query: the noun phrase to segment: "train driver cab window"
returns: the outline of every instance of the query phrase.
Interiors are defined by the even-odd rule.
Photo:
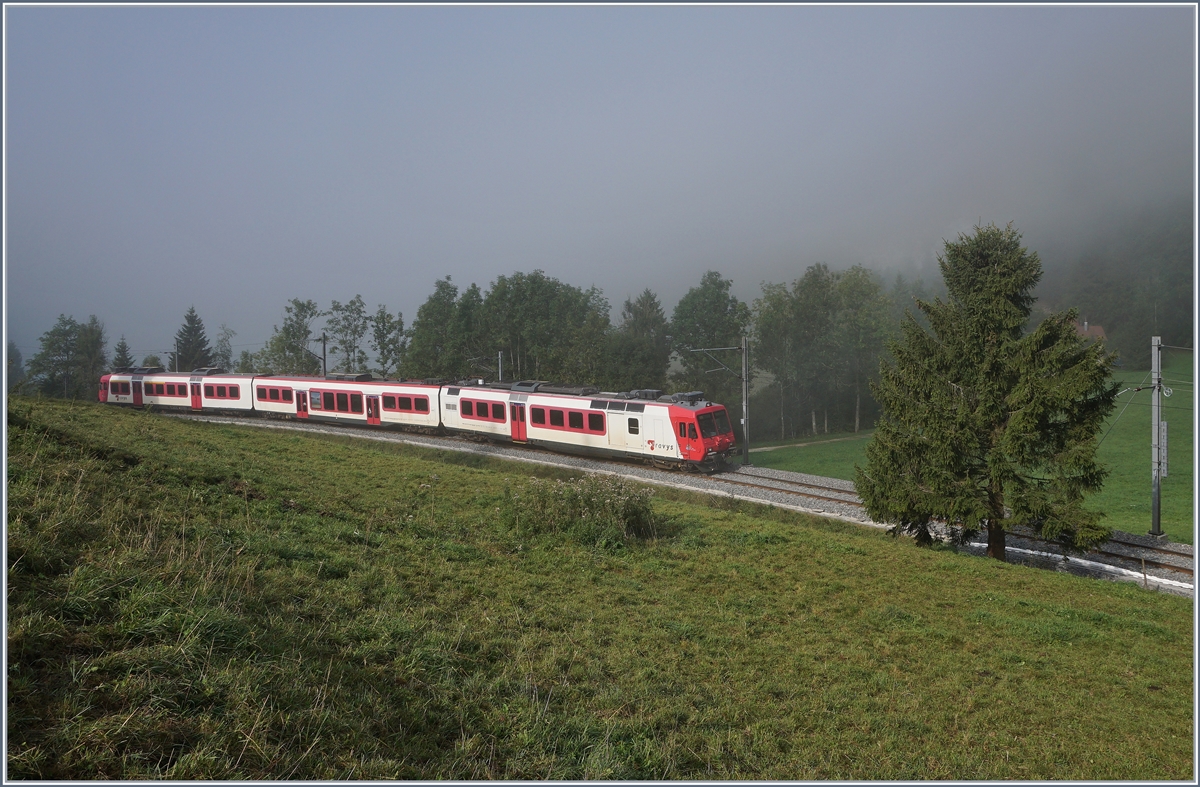
[[[628,434],[633,435],[639,434],[639,419],[635,418],[628,418]]]
[[[492,411],[492,418],[496,420],[503,421],[505,420],[505,408],[503,404],[499,403],[492,403],[491,407]]]
[[[564,427],[564,418],[563,411],[559,410],[550,410],[550,426]]]
[[[687,438],[686,424],[682,422],[678,424],[678,429],[679,437],[683,438]]]
[[[545,411],[543,408],[535,407],[530,410],[530,421],[535,424],[544,425],[546,421],[545,416]]]
[[[688,439],[698,439],[696,428],[694,424],[688,424]]]

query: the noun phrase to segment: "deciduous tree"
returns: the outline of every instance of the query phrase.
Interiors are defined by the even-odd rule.
[[[370,344],[371,349],[376,353],[376,371],[385,379],[401,368],[407,346],[407,339],[405,333],[403,315],[399,312],[393,317],[384,304],[380,304],[371,319],[372,338]]]
[[[355,373],[365,370],[367,363],[364,341],[370,322],[362,296],[358,294],[345,304],[333,301],[327,315],[326,327],[332,344],[328,350],[340,358],[335,370],[346,373]]]
[[[894,362],[884,364],[873,390],[883,412],[868,450],[866,467],[857,469],[856,488],[871,516],[928,543],[935,519],[944,522],[959,539],[983,528],[988,534],[988,556],[1005,559],[1005,532],[1015,525],[1027,525],[1047,537],[1081,549],[1105,540],[1110,532],[1099,524],[1100,515],[1083,507],[1084,494],[1100,489],[1106,472],[1096,463],[1097,431],[1113,407],[1116,386],[1111,381],[1112,356],[1102,342],[1086,343],[1074,329],[1074,310],[1052,315],[1025,333],[1034,300],[1032,292],[1043,272],[1037,255],[1023,248],[1016,230],[988,225],[948,243],[938,261],[948,290],[947,301],[917,302],[932,328],[925,332],[910,315],[903,325],[902,338],[891,346]]]
[[[322,314],[314,300],[291,299],[285,307],[284,318],[281,326],[273,326],[273,333],[265,346],[253,359],[259,373],[314,376],[322,374],[320,356],[315,356],[310,346],[313,341],[312,322]]]
[[[212,354],[212,360],[215,365],[232,372],[234,365],[233,351],[231,341],[236,336],[236,332],[229,328],[226,324],[222,323],[219,329],[218,336]]]

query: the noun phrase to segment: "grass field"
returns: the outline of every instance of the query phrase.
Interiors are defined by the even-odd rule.
[[[15,399],[10,402],[8,444],[8,777],[18,779],[702,778],[707,779],[1193,779],[1192,601],[1184,598],[930,549],[849,524],[680,492],[656,492],[651,504],[656,538],[613,538],[567,523],[525,521],[531,499],[545,501],[564,488],[528,477],[571,478],[555,471],[397,445],[186,422],[98,405]]]
[[[1106,513],[1105,525],[1136,534],[1148,532],[1151,524],[1150,425],[1150,390],[1122,394],[1117,400],[1117,408],[1107,421],[1098,459],[1111,470],[1102,491],[1089,499],[1088,507]],[[1176,542],[1194,544],[1193,485],[1193,376],[1191,353],[1164,352],[1164,379],[1173,392],[1171,397],[1162,399],[1164,420],[1168,421],[1169,474],[1161,483],[1161,528]],[[872,433],[865,431],[856,435],[820,435],[794,447],[751,452],[751,462],[755,465],[853,480],[855,464],[865,465],[865,447]],[[1137,387],[1149,379],[1149,371],[1119,371],[1117,377],[1122,389]]]

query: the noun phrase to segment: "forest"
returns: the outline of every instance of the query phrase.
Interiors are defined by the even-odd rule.
[[[733,280],[711,269],[669,311],[649,288],[626,300],[617,312],[598,288],[583,289],[535,270],[498,276],[484,291],[476,282],[462,288],[448,276],[438,280],[410,324],[381,303],[371,312],[361,295],[326,305],[296,297],[284,305],[280,322],[258,351],[233,352],[234,331],[222,324],[211,345],[201,318],[191,307],[174,336],[175,353],[133,359],[122,335],[109,355],[105,324],[94,314],[84,323],[64,314],[41,338],[39,351],[25,364],[15,346],[8,346],[9,389],[55,397],[93,398],[100,374],[114,367],[140,365],[185,369],[215,366],[242,373],[320,375],[324,334],[329,372],[370,372],[380,377],[407,379],[537,379],[595,385],[609,392],[643,388],[701,390],[736,413],[741,409],[740,355],[736,350],[705,354],[697,349],[738,347],[744,334],[750,339],[752,440],[774,440],[870,428],[879,410],[870,388],[904,319],[925,320],[916,303],[946,296],[941,280],[891,276],[857,265],[841,271],[820,263],[803,268],[791,283],[762,282],[760,296],[747,304],[731,294]],[[1148,366],[1150,335],[1160,335],[1168,346],[1192,347],[1192,206],[1182,204],[1147,212],[1101,232],[1077,259],[1048,267],[1036,292],[1039,299],[1031,321],[1070,309],[1103,331],[1127,369]]]

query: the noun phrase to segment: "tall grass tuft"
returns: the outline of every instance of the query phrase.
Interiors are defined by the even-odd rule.
[[[556,533],[567,534],[583,544],[603,548],[620,548],[633,539],[657,538],[659,524],[651,506],[652,490],[637,486],[623,478],[588,474],[580,478],[566,481],[532,478],[519,489],[506,491],[506,523],[522,536]]]

